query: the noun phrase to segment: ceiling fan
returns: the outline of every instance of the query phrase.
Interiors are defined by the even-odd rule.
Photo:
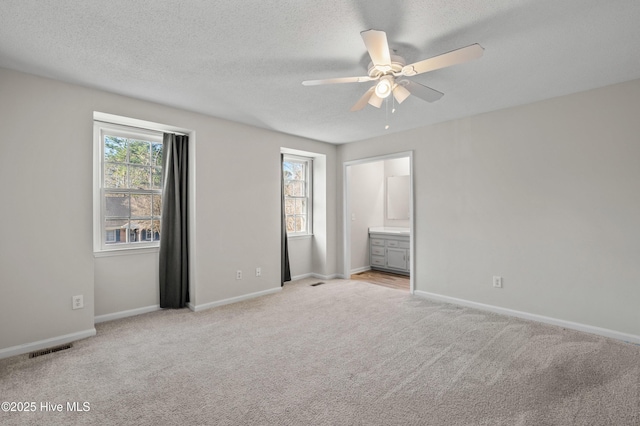
[[[357,111],[362,109],[368,104],[379,108],[385,98],[392,94],[397,102],[401,103],[411,94],[428,102],[433,102],[438,100],[442,97],[443,93],[413,81],[402,78],[409,77],[466,62],[482,56],[484,48],[478,44],[474,44],[437,56],[407,65],[402,57],[391,54],[387,40],[386,33],[382,31],[370,29],[360,33],[371,59],[367,76],[338,78],[302,81],[302,84],[306,86],[329,84],[377,81],[375,85],[369,88],[361,98],[352,106],[351,111]]]

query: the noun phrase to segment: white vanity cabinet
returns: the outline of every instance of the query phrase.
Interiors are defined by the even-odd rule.
[[[395,273],[409,275],[410,271],[410,242],[409,229],[402,228],[376,227],[378,228],[369,228],[370,265],[372,269],[382,270]]]

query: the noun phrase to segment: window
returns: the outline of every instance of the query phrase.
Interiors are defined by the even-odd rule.
[[[283,163],[283,177],[285,205],[286,227],[288,236],[307,235],[312,235],[312,219],[311,215],[312,207],[311,203],[312,197],[311,191],[312,187],[311,177],[312,175],[312,159],[304,157],[297,157],[285,155]]]
[[[116,231],[114,230],[106,230],[105,233],[105,242],[108,243],[112,243],[116,242]]]
[[[95,251],[103,251],[158,246],[161,230],[162,184],[163,179],[162,166],[163,157],[162,132],[141,129],[95,121],[96,173],[98,201],[96,201],[95,226]]]

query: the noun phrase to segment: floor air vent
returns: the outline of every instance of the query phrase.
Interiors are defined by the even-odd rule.
[[[317,286],[325,283],[323,282],[319,282],[317,283],[312,284],[309,286]]]
[[[52,353],[72,348],[72,344],[71,343],[62,345],[33,352],[29,353],[29,358],[33,358]]]

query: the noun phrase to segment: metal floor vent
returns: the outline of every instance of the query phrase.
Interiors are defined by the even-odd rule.
[[[54,347],[49,348],[29,353],[29,358],[33,358],[52,353],[72,348],[72,343],[68,343],[68,344],[61,345]]]
[[[317,283],[312,284],[309,286],[317,286],[325,283],[323,282],[319,282]]]

